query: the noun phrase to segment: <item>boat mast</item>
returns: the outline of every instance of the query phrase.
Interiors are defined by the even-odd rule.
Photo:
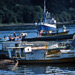
[[[46,0],[44,0],[44,21],[45,23],[46,15]]]

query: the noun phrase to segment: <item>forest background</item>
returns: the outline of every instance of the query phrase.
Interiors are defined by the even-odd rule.
[[[44,4],[44,0],[0,0],[0,21],[1,25],[3,23],[26,23],[41,22],[39,21],[43,20],[43,12],[44,14],[43,10]],[[47,7],[46,11],[49,11],[52,17],[54,17],[57,21],[58,22],[63,22],[75,20],[75,0],[46,0],[46,9]]]

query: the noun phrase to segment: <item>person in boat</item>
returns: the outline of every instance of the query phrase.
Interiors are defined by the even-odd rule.
[[[11,34],[9,37],[9,41],[11,41]]]
[[[13,36],[11,34],[9,37],[9,41],[14,41],[15,40]]]
[[[6,40],[6,35],[4,35],[4,39]]]
[[[5,41],[8,41],[9,40],[6,36],[5,34],[4,37],[5,38],[1,38]]]
[[[66,32],[66,28],[63,24],[63,32]]]
[[[22,41],[22,37],[21,35],[18,39],[18,41]]]
[[[21,33],[22,39],[25,39],[27,35],[27,33]]]
[[[4,38],[7,42],[9,39],[8,35],[7,38],[5,34]]]
[[[16,33],[14,32],[13,36],[16,37]]]
[[[14,37],[16,42],[17,40],[18,42],[19,37],[17,36]]]
[[[56,24],[56,20],[53,18],[50,20],[50,24]]]
[[[40,30],[40,38],[42,36],[43,30]]]

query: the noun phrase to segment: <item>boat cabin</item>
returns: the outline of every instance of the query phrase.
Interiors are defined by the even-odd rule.
[[[36,60],[45,59],[46,55],[46,49],[39,49],[31,48],[31,46],[27,46],[25,47],[7,47],[9,56],[11,58],[21,59],[30,60]]]

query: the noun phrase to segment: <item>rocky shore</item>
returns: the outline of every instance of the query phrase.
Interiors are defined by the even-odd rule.
[[[12,59],[11,59],[7,56],[3,54],[0,54],[0,65],[12,64],[13,64],[17,61]]]

